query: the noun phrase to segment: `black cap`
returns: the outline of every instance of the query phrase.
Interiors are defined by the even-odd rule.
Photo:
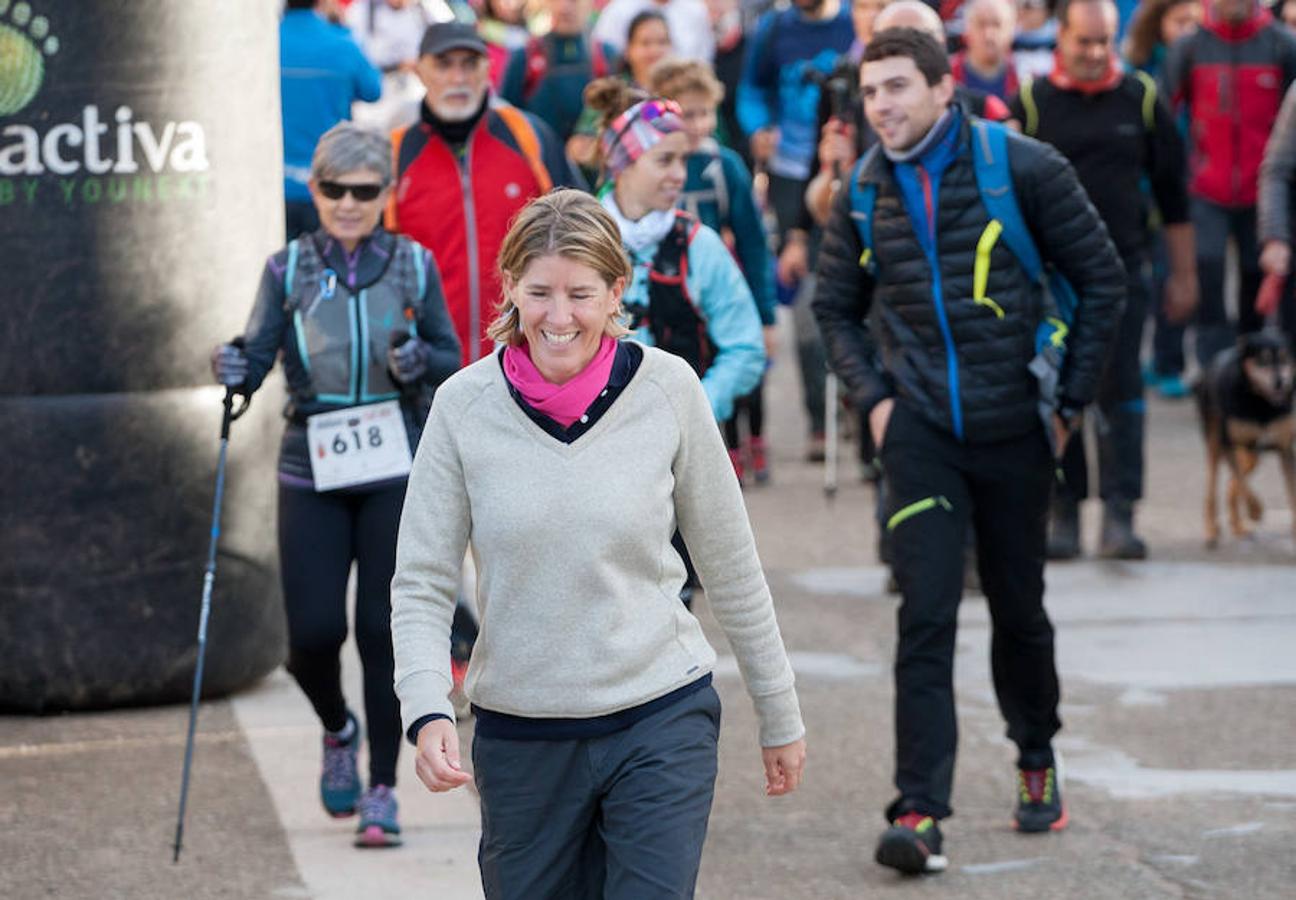
[[[472,25],[455,21],[431,24],[425,31],[420,44],[420,55],[439,55],[448,51],[458,49],[469,50],[483,55],[487,55],[487,47]]]

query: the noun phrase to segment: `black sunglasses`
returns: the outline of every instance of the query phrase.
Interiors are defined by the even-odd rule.
[[[384,189],[384,185],[374,184],[345,184],[329,181],[320,181],[317,186],[320,192],[329,200],[340,200],[349,192],[358,202],[370,202],[376,199]]]

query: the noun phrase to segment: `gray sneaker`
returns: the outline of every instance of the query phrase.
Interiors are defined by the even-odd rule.
[[[397,820],[398,806],[392,789],[385,785],[376,785],[367,790],[359,800],[359,808],[360,820],[356,830],[355,846],[363,848],[378,848],[399,846],[402,842],[400,827]]]
[[[356,759],[361,737],[361,729],[353,714],[348,714],[349,721],[356,723],[350,740],[344,742],[326,733],[323,739],[323,762],[320,784],[321,801],[327,813],[335,818],[345,818],[354,815],[361,791],[361,784],[357,769]]]

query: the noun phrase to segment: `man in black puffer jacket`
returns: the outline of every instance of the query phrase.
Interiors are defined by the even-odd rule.
[[[1028,277],[981,201],[973,159],[971,121],[952,100],[954,87],[944,49],[930,36],[909,28],[878,33],[865,52],[861,81],[866,113],[883,146],[863,163],[859,183],[874,186],[870,247],[864,245],[852,215],[852,191],[844,187],[835,202],[819,259],[815,310],[831,363],[855,405],[868,418],[888,479],[893,565],[902,595],[896,663],[896,784],[900,795],[886,810],[891,826],[878,844],[877,862],[908,872],[938,871],[945,866],[937,820],[949,815],[956,737],[952,676],[965,530],[976,525],[979,572],[993,618],[992,667],[999,703],[1019,752],[1018,829],[1052,831],[1067,824],[1051,741],[1060,726],[1052,627],[1042,605],[1046,518],[1055,458],[1080,410],[1093,399],[1125,293],[1125,272],[1101,220],[1064,157],[1046,145],[1014,135],[1007,140],[1008,163],[1017,204],[1042,257],[1070,282],[1079,296],[1048,431],[1040,415],[1040,387],[1030,369],[1038,326],[1047,313],[1042,288]]]

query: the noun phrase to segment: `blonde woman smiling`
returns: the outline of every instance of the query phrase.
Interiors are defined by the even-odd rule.
[[[408,737],[418,745],[417,772],[430,791],[449,791],[474,778],[482,801],[481,877],[487,899],[692,897],[714,790],[720,705],[710,677],[716,658],[697,621],[678,600],[686,569],[670,540],[677,526],[687,541],[713,609],[733,648],[757,713],[769,795],[794,791],[804,765],[804,731],[790,669],[740,493],[706,395],[689,364],[663,351],[619,339],[621,297],[631,270],[614,219],[592,196],[564,189],[531,201],[514,223],[498,256],[505,296],[492,335],[506,347],[454,375],[438,391],[410,478],[392,587],[397,692]],[[469,546],[478,564],[481,629],[465,684],[476,713],[472,776],[462,767],[451,705],[447,645],[461,560]]]

